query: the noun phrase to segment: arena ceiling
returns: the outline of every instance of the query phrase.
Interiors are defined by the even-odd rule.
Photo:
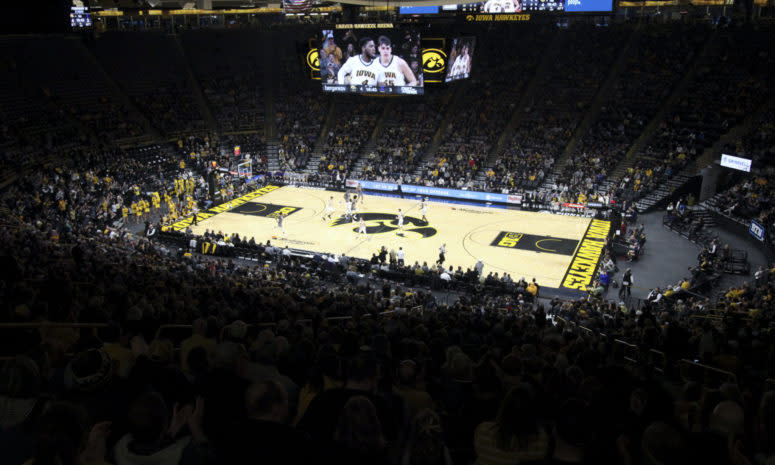
[[[145,8],[176,9],[183,8],[195,8],[210,9],[272,7],[281,7],[282,2],[278,0],[89,0],[88,4],[93,7],[100,7],[104,9],[117,8],[126,8],[130,9]],[[347,0],[335,2],[321,1],[314,0],[313,2],[322,6],[331,6],[339,4],[347,4],[365,6],[385,6],[389,7],[412,6],[428,6],[471,3],[471,1],[457,0],[411,0],[401,1],[379,0]]]

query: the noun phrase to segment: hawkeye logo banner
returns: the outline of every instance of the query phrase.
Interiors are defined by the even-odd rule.
[[[422,55],[423,73],[438,73],[443,72],[446,68],[446,53],[441,50],[433,48],[422,50]]]
[[[538,252],[543,252],[571,256],[575,251],[578,244],[577,240],[558,238],[513,232],[509,232],[503,231],[498,234],[495,239],[491,242],[491,246],[523,250]]]
[[[561,286],[567,289],[573,289],[586,291],[593,281],[595,277],[598,264],[603,252],[606,240],[610,230],[610,222],[602,220],[592,220],[584,236],[578,249],[574,254],[570,265],[563,279]]]
[[[316,47],[310,49],[307,53],[305,60],[308,68],[310,72],[310,76],[314,79],[319,80],[321,79],[320,74],[320,70],[319,51]]]
[[[396,214],[378,213],[360,213],[357,218],[362,218],[366,224],[366,234],[380,234],[399,230]],[[437,235],[437,229],[428,226],[429,222],[410,216],[404,216],[404,228],[405,232],[419,235],[423,239]],[[358,232],[359,226],[359,222],[353,222],[341,216],[329,226],[333,227],[346,225],[352,226],[352,232]]]
[[[269,193],[280,188],[279,186],[271,185],[267,185],[267,186],[244,195],[231,201],[231,210],[227,201],[217,206],[200,213],[196,216],[198,221],[203,221],[210,218],[214,215],[235,209],[249,202],[254,199]],[[192,224],[193,220],[193,216],[190,216],[172,224],[171,229],[175,231],[180,231],[184,230]]]

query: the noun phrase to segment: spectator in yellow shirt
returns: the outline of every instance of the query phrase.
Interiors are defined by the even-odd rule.
[[[180,348],[181,366],[184,372],[189,372],[190,368],[188,362],[189,355],[194,348],[201,347],[205,349],[210,358],[215,351],[216,343],[215,339],[209,338],[206,336],[207,328],[207,321],[203,319],[196,319],[192,325],[192,335],[188,338],[182,341]]]

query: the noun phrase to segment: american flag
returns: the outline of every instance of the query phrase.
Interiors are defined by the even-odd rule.
[[[283,8],[285,13],[302,13],[307,12],[311,9],[312,5],[312,0],[283,0]]]

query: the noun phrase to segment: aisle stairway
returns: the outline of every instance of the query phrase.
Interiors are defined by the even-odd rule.
[[[519,101],[515,106],[508,122],[504,127],[497,141],[493,146],[483,164],[483,169],[479,169],[474,179],[478,182],[484,182],[488,169],[494,166],[495,161],[514,130],[527,113],[525,111],[531,104],[534,100],[536,91],[544,80],[547,71],[557,55],[562,48],[565,34],[555,34],[552,40],[547,46],[547,50],[537,68],[521,97]]]
[[[458,87],[446,112],[437,129],[431,142],[422,158],[417,161],[417,167],[413,173],[413,177],[421,175],[426,161],[433,158],[435,154],[442,142],[442,135],[444,128],[446,128],[458,110],[463,97],[468,90],[471,83],[467,81],[456,84]]]
[[[361,148],[359,157],[354,164],[351,172],[348,178],[359,179],[362,171],[362,168],[368,156],[376,150],[378,136],[385,126],[385,124],[388,119],[388,115],[393,114],[392,110],[394,106],[395,102],[389,100],[383,107],[382,111],[368,140]]]
[[[202,89],[194,75],[193,71],[190,64],[190,59],[187,54],[186,51],[177,35],[172,35],[173,41],[179,52],[184,59],[182,60],[185,65],[185,71],[187,78],[189,87],[198,106],[200,113],[204,118],[207,123],[210,130],[215,132],[217,129],[217,125],[214,116],[205,99]]]
[[[340,106],[336,105],[335,101],[332,99],[328,109],[326,119],[321,129],[321,131],[314,148],[313,148],[306,166],[303,172],[311,174],[317,173],[320,162],[320,159],[323,154],[322,151],[322,145],[324,145],[326,137],[330,127],[332,127],[336,118],[341,110]]]
[[[624,46],[622,47],[616,60],[609,70],[606,78],[599,88],[594,98],[591,102],[588,110],[559,159],[555,162],[555,171],[566,164],[573,153],[576,146],[586,134],[596,121],[606,100],[611,94],[618,80],[630,54],[632,47],[636,44],[640,34],[639,29],[636,28],[630,35]]]
[[[692,177],[692,176],[685,171],[669,178],[655,189],[639,200],[634,204],[638,212],[645,212],[652,208],[657,207],[666,199],[685,185]]]
[[[275,172],[281,169],[279,157],[278,153],[279,145],[279,140],[272,138],[274,139],[267,139],[265,145],[265,153],[267,160],[267,170],[270,172]]]

